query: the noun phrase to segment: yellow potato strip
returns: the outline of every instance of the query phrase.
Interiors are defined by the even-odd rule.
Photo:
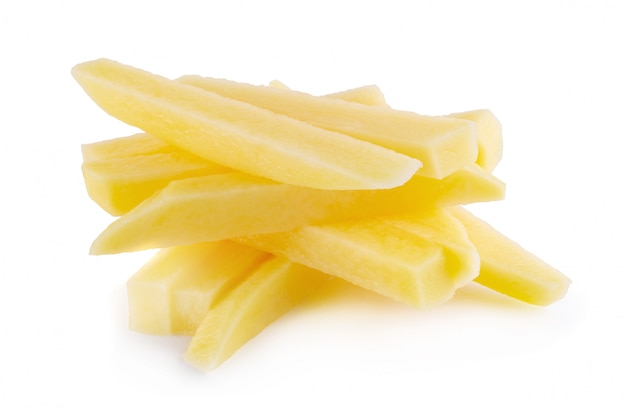
[[[503,146],[502,128],[500,123],[491,110],[483,109],[464,112],[449,114],[448,117],[468,120],[474,122],[477,130],[478,146],[478,153],[476,163],[491,173],[500,161],[502,156]]]
[[[468,283],[478,274],[479,258],[461,223],[445,210],[432,210],[400,218],[377,218],[315,226],[306,226],[289,232],[249,236],[237,238],[237,242],[243,243],[338,277],[364,288],[418,308],[427,308],[441,303],[452,297],[456,289]]]
[[[481,259],[480,273],[475,281],[480,284],[512,297],[528,303],[543,306],[549,305],[562,298],[567,291],[571,282],[565,275],[493,228],[493,227],[461,207],[455,207],[452,212],[464,225],[470,239],[477,249]]]
[[[203,371],[213,369],[231,356],[245,343],[298,304],[302,299],[311,294],[331,278],[320,272],[292,262],[280,257],[270,259],[263,263],[226,297],[207,313],[192,339],[184,357],[187,362]]]
[[[84,163],[103,161],[107,161],[113,159],[145,155],[151,155],[161,153],[169,153],[184,152],[179,148],[161,139],[147,133],[139,133],[127,136],[81,145],[81,149]]]
[[[136,332],[161,335],[182,334],[193,334],[209,309],[227,295],[229,291],[241,282],[255,266],[272,256],[264,252],[229,241],[199,243],[195,245],[175,247],[161,250],[128,280],[127,287],[129,306],[129,327]]]
[[[318,97],[300,92],[265,86],[256,86],[224,80],[195,76],[183,76],[179,81],[232,99],[244,101],[259,107],[326,129],[348,135],[391,149],[420,160],[424,165],[416,174],[441,179],[477,159],[478,147],[474,123],[466,120],[443,117],[422,116],[415,113],[378,106],[372,106],[324,97]]]
[[[321,97],[333,98],[373,106],[382,106],[389,107],[382,92],[378,86],[374,85],[368,85],[366,86],[358,87],[325,95]],[[270,87],[283,89],[286,90],[291,90],[288,86],[277,80],[273,80],[269,84]]]
[[[107,254],[191,244],[206,241],[220,240],[252,234],[282,232],[306,225],[334,222],[349,219],[362,218],[479,201],[497,200],[504,198],[505,186],[499,180],[476,165],[470,165],[442,180],[416,176],[403,186],[388,190],[356,191],[341,191],[319,190],[278,183],[240,173],[230,173],[191,178],[172,182],[162,190],[110,224],[93,243],[91,249],[91,254]]]
[[[244,172],[291,184],[324,189],[386,189],[403,184],[422,166],[420,161],[379,146],[342,134],[318,128],[306,123],[242,102],[230,99],[109,60],[102,59],[77,65],[71,70],[74,77],[93,100],[109,114],[205,159]]]
[[[220,165],[214,164],[183,151],[174,151],[165,153],[154,153],[135,156],[119,157],[91,161],[83,163],[81,168],[87,192],[91,199],[111,215],[118,216],[125,214],[156,192],[164,188],[172,181],[188,178],[199,177],[232,171]]]

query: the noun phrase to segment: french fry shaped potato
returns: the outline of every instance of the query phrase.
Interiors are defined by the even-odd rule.
[[[569,278],[559,271],[496,230],[492,226],[475,216],[465,209],[460,207],[455,207],[452,212],[464,225],[470,239],[478,251],[481,261],[480,272],[475,281],[480,284],[527,303],[543,306],[551,304],[563,297],[567,291],[571,282]]]
[[[457,289],[471,281],[478,275],[480,259],[476,250],[469,240],[461,222],[444,209],[436,209],[404,216],[377,218],[315,226],[307,226],[288,232],[246,236],[235,240],[280,256],[343,279],[361,287],[418,308],[432,307],[450,299]]]
[[[203,370],[213,369],[231,356],[243,345],[269,325],[294,307],[304,298],[310,295],[332,277],[315,270],[289,261],[281,257],[273,257],[261,264],[239,285],[207,313],[194,335],[184,356],[185,360],[192,365]]]
[[[478,151],[475,124],[466,120],[444,117],[425,116],[381,106],[372,106],[324,97],[318,97],[295,91],[265,86],[257,86],[225,80],[195,76],[183,76],[178,81],[233,99],[246,102],[328,130],[344,134],[391,149],[420,160],[424,164],[417,174],[440,179],[475,161]]]
[[[92,244],[91,254],[108,254],[191,244],[200,242],[226,239],[253,234],[284,232],[304,225],[325,223],[474,202],[498,200],[504,197],[505,185],[496,178],[473,163],[442,180],[416,176],[403,186],[388,190],[366,190],[344,191],[321,190],[289,185],[234,172],[203,177],[195,177],[173,182],[110,224]]]
[[[127,288],[129,307],[129,328],[138,332],[159,335],[182,334],[191,336],[210,308],[224,297],[246,277],[248,273],[263,261],[271,256],[267,253],[229,241],[206,242],[188,246],[179,246],[161,250],[127,281]]]
[[[101,59],[76,65],[72,71],[74,77],[93,100],[108,113],[117,118],[207,160],[247,173],[291,184],[324,189],[379,189],[392,188],[406,182],[423,165],[420,161],[386,148],[336,132],[332,132],[286,116],[279,116],[269,110],[231,99],[106,59]],[[474,124],[466,121],[471,131]],[[338,100],[326,99],[332,103]]]

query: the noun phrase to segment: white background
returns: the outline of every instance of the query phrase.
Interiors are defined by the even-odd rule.
[[[141,2],[2,1],[0,5],[0,191],[0,234],[3,245],[0,257],[0,416],[210,415],[336,416],[501,416],[626,415],[626,297],[624,171],[626,132],[626,7],[621,0],[507,2],[471,1],[353,2],[205,1]],[[482,205],[474,209],[497,228],[567,274],[574,283],[565,299],[547,308],[530,307],[474,286],[463,291],[452,301],[431,311],[417,311],[362,293],[318,297],[278,321],[211,374],[198,373],[180,359],[189,339],[144,336],[127,331],[125,281],[151,254],[88,257],[89,243],[111,219],[85,195],[80,170],[80,144],[132,133],[136,130],[108,117],[93,104],[69,75],[73,64],[103,56],[171,77],[193,73],[261,84],[277,78],[293,88],[321,94],[366,84],[379,84],[391,106],[436,115],[479,108],[492,109],[505,127],[505,156],[495,173],[507,183],[507,201]]]

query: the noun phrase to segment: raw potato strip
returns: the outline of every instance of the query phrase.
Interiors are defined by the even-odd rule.
[[[378,86],[374,85],[369,85],[329,94],[322,97],[338,99],[363,104],[363,105],[374,106],[389,107],[382,92]]]
[[[230,98],[247,102],[254,105],[322,128],[341,133],[388,148],[420,160],[424,165],[416,174],[441,179],[462,167],[476,160],[478,149],[474,123],[465,120],[442,117],[421,116],[415,113],[377,106],[372,106],[324,97],[317,97],[305,93],[266,86],[257,86],[229,81],[195,76],[183,76],[178,81]]]
[[[332,98],[359,103],[361,104],[373,106],[383,106],[388,107],[383,94],[379,87],[375,85],[368,85],[366,86],[358,87],[351,89],[333,93],[322,96],[323,97]],[[278,80],[274,80],[269,83],[270,87],[286,90],[292,90],[286,85]]]
[[[346,135],[328,131],[242,102],[233,100],[109,60],[102,59],[77,65],[71,70],[74,77],[93,100],[109,114],[199,156],[240,171],[282,182],[322,189],[379,189],[390,188],[403,184],[421,167],[420,161]]]
[[[481,259],[481,266],[479,276],[474,280],[480,284],[517,299],[534,305],[546,306],[562,298],[566,293],[571,282],[569,278],[510,239],[500,233],[488,224],[461,207],[455,207],[452,212],[464,224],[470,239],[477,249]]]
[[[455,283],[456,288],[460,288],[473,280],[478,274],[480,262],[479,254],[467,235],[465,228],[447,209],[440,209],[429,213],[419,212],[414,212],[386,217],[381,217],[382,220],[397,228],[407,231],[442,246],[447,260],[446,267],[446,276]]]
[[[416,176],[403,186],[388,190],[331,191],[300,187],[274,182],[240,173],[231,173],[173,181],[160,192],[147,199],[130,211],[110,224],[92,244],[90,254],[109,254],[227,239],[252,234],[282,232],[310,224],[335,222],[348,219],[403,212],[420,209],[482,201],[498,200],[504,198],[505,186],[499,180],[476,165],[470,165],[441,180]]]
[[[229,241],[220,241],[164,249],[159,252],[128,280],[127,287],[129,306],[129,329],[139,332],[158,335],[185,334],[192,334],[212,305],[218,302],[256,266],[271,255],[264,252]]]
[[[486,109],[480,109],[469,111],[449,114],[444,117],[473,121],[476,125],[476,130],[478,149],[477,157],[475,163],[492,173],[502,156],[503,141],[501,124],[492,112]],[[372,106],[382,106],[389,107],[381,90],[376,85],[366,86],[331,94],[324,96],[330,98],[335,98],[347,101],[351,101]],[[271,87],[279,88],[290,91],[289,87],[277,80],[270,82]]]
[[[237,241],[286,258],[345,280],[364,288],[418,308],[427,308],[441,303],[451,298],[455,290],[475,278],[478,273],[480,262],[475,249],[467,237],[465,230],[459,221],[444,210],[432,210],[407,218],[401,218],[397,226],[392,218],[381,219],[377,218],[326,225],[303,227],[289,232],[249,236],[236,239]]]
[[[183,151],[174,151],[165,153],[155,153],[136,156],[120,157],[86,162],[82,164],[81,168],[87,192],[91,199],[111,215],[118,216],[125,214],[157,191],[162,189],[174,180],[224,173],[232,170],[220,165],[214,164]]]
[[[138,133],[133,135],[86,144],[82,144],[81,148],[84,162],[89,162],[119,158],[160,153],[183,152],[180,148],[147,133]],[[328,97],[350,101],[358,102],[369,105],[387,105],[383,95],[378,86],[370,85],[355,88],[326,95]],[[288,89],[285,85],[275,80],[270,83],[273,87]]]
[[[478,143],[478,154],[476,163],[491,173],[500,161],[502,156],[503,148],[502,128],[500,122],[490,110],[484,109],[476,110],[458,113],[449,114],[448,117],[463,119],[475,122],[477,131]]]
[[[198,328],[185,354],[185,360],[192,365],[203,370],[213,369],[231,356],[244,344],[277,319],[297,305],[302,299],[311,294],[324,283],[328,281],[330,277],[318,271],[293,263],[283,258],[275,257],[263,263],[235,289],[214,308],[210,310]]]
[[[132,135],[91,143],[81,145],[81,149],[84,163],[143,155],[149,155],[161,153],[182,152],[181,149],[161,139],[147,133],[138,133]]]

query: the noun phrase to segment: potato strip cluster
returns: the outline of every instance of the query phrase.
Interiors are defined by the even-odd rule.
[[[172,80],[104,58],[76,65],[71,72],[82,88],[106,112],[142,132],[82,146],[82,171],[88,195],[104,210],[117,218],[92,242],[91,255],[109,254],[159,248],[159,252],[128,280],[129,324],[133,331],[159,335],[188,335],[192,337],[184,359],[203,371],[219,366],[249,340],[332,279],[340,279],[417,308],[432,308],[452,298],[456,290],[472,281],[527,303],[546,306],[564,297],[571,280],[463,208],[465,204],[502,200],[506,185],[492,173],[502,155],[501,125],[490,110],[475,110],[443,116],[426,116],[390,108],[377,86],[365,86],[323,96],[294,91],[275,80],[265,87],[199,76],[185,76]]]

